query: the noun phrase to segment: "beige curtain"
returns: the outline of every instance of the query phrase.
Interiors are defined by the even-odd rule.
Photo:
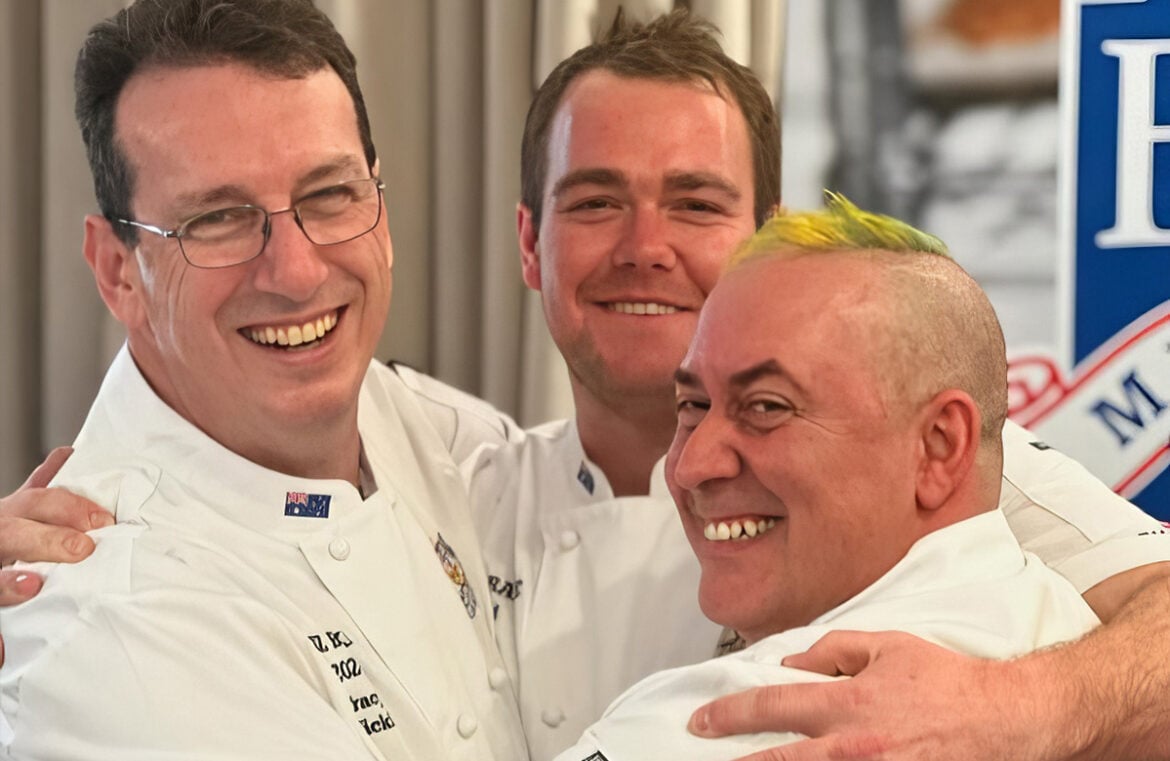
[[[529,423],[572,413],[563,364],[547,336],[536,295],[526,292],[519,278],[514,209],[519,195],[519,145],[524,115],[533,90],[555,63],[582,45],[611,18],[618,0],[318,0],[355,51],[388,189],[387,208],[396,253],[393,304],[379,357],[401,359],[485,398]],[[120,8],[121,0],[0,0],[0,494],[11,492],[51,446],[72,441],[123,333],[104,310],[80,252],[82,216],[95,208],[90,177],[72,112],[72,67],[79,44],[90,25]],[[775,94],[779,80],[784,0],[692,0],[687,4],[722,27],[729,52],[755,69]],[[640,19],[669,8],[673,0],[624,0],[627,12]]]

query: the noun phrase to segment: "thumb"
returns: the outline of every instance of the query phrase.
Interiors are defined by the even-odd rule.
[[[829,632],[806,651],[785,657],[782,662],[783,666],[821,673],[828,676],[855,676],[872,663],[876,658],[881,646],[881,634],[845,630]]]

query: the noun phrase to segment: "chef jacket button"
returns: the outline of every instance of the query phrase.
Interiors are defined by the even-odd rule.
[[[489,684],[493,690],[501,690],[508,684],[508,677],[506,671],[501,667],[497,666],[492,668],[489,672],[488,677]]]
[[[558,708],[545,708],[541,714],[541,718],[542,722],[551,728],[555,728],[562,724],[566,718],[563,712]]]
[[[457,730],[461,737],[468,739],[478,730],[478,722],[474,715],[465,713],[460,715],[457,720]]]
[[[580,536],[575,530],[565,530],[560,537],[560,545],[563,551],[569,551],[577,547],[580,541]]]
[[[351,548],[349,542],[343,538],[337,538],[330,542],[328,549],[331,556],[338,561],[342,561],[349,557]]]

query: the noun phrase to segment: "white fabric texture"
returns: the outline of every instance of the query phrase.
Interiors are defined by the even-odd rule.
[[[721,629],[703,617],[697,602],[698,564],[687,542],[659,466],[653,475],[650,496],[616,498],[602,471],[585,457],[574,422],[561,421],[530,429],[522,442],[487,452],[466,466],[474,513],[497,608],[497,634],[503,656],[518,679],[521,711],[533,761],[545,761],[574,741],[617,695],[647,673],[705,659],[713,654]]]
[[[698,568],[665,485],[662,462],[656,467],[649,496],[615,498],[602,472],[585,456],[573,421],[557,421],[529,430],[526,437],[501,448],[498,436],[463,464],[497,609],[497,633],[502,653],[518,683],[522,715],[533,761],[548,760],[571,742],[622,690],[654,671],[703,660],[715,651],[720,629],[703,617],[697,602]],[[1170,535],[1161,524],[1109,490],[1079,465],[1057,451],[1035,448],[1031,434],[1010,421],[1004,430],[1005,474],[1000,505],[1018,541],[1083,591],[1112,574],[1153,562],[1170,561]],[[595,484],[591,495],[579,476],[583,471]],[[443,397],[436,381],[429,379],[431,396]],[[472,418],[460,430],[475,430]]]
[[[114,362],[70,459],[56,481],[114,510],[119,525],[95,533],[97,552],[77,565],[41,565],[47,586],[33,601],[0,612],[7,658],[0,672],[0,705],[9,725],[0,738],[13,757],[45,759],[298,759],[371,758],[518,759],[526,753],[513,690],[493,640],[487,583],[458,471],[413,393],[389,369],[373,363],[362,387],[359,416],[364,457],[378,490],[364,499],[348,482],[299,479],[265,470],[220,447],[155,397],[124,348]],[[292,502],[320,508],[322,496],[328,496],[327,516],[297,515]],[[450,548],[445,569],[438,547]]]
[[[1115,574],[1153,562],[1170,561],[1170,529],[1112,491],[1077,462],[1057,450],[1048,448],[1030,431],[1008,420],[1004,429],[1004,474],[1000,505],[1021,545],[1041,558],[1082,592]]]
[[[830,630],[904,630],[954,650],[991,658],[1006,658],[1081,635],[1097,624],[1097,619],[1070,584],[1018,547],[1000,511],[992,511],[947,527],[921,538],[894,568],[850,600],[805,626],[771,636],[738,653],[653,675],[623,694],[572,748],[558,756],[556,761],[700,761],[722,761],[798,739],[793,733],[763,733],[712,740],[695,737],[685,730],[690,713],[708,700],[730,692],[767,684],[824,681],[827,677],[780,666],[783,656],[803,651]]]

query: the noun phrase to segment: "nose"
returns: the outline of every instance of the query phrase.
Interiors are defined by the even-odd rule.
[[[733,479],[741,473],[743,464],[735,444],[735,433],[732,423],[712,410],[693,429],[685,430],[681,428],[677,431],[668,456],[668,478],[684,490],[695,490],[717,481]]]
[[[677,261],[677,256],[670,239],[669,222],[657,205],[647,203],[633,207],[633,211],[627,223],[625,233],[614,252],[614,262],[616,266],[668,270],[673,269]]]
[[[297,302],[308,302],[329,276],[329,267],[321,254],[321,248],[312,243],[300,228],[291,209],[271,214],[269,237],[263,252],[259,258],[255,278],[255,285],[260,290],[280,295]]]

